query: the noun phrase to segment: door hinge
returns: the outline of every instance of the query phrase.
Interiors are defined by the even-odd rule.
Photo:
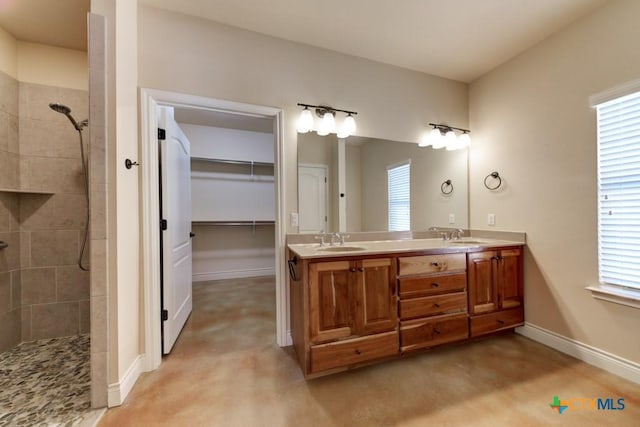
[[[161,312],[161,320],[163,321],[167,321],[168,319],[168,311],[163,309]]]
[[[158,129],[158,140],[165,140],[166,138],[166,133],[165,129],[159,128]]]
[[[160,222],[161,227],[161,230],[167,230],[168,226],[167,220],[165,219],[161,219],[161,224]]]

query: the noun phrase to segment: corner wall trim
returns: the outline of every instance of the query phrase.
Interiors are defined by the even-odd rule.
[[[516,332],[528,338],[559,351],[574,357],[584,362],[597,367],[638,384],[640,384],[640,364],[634,362],[580,342],[563,336],[529,323],[525,323],[524,327],[516,328]]]
[[[129,393],[132,389],[142,372],[142,368],[144,364],[144,355],[138,355],[119,382],[114,384],[110,384],[108,388],[108,407],[120,406],[124,401]]]

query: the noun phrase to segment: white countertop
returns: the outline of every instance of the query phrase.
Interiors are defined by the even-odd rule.
[[[458,240],[428,239],[395,240],[373,241],[346,241],[343,246],[337,245],[320,247],[319,243],[307,244],[289,244],[288,248],[302,258],[317,258],[355,256],[423,251],[446,252],[446,253],[463,252],[485,248],[517,246],[523,246],[522,242],[484,238],[469,237]]]

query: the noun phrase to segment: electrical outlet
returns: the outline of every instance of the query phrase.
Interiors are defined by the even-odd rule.
[[[488,214],[487,223],[488,225],[493,226],[495,225],[495,214],[491,213],[492,214]]]
[[[455,224],[455,215],[454,213],[450,213],[448,217],[449,224]]]
[[[294,212],[290,213],[290,223],[292,227],[297,227],[299,224],[299,215],[297,212]]]

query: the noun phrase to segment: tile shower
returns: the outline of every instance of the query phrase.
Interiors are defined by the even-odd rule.
[[[90,334],[90,283],[89,273],[78,268],[77,259],[83,237],[86,211],[78,134],[66,117],[51,110],[48,103],[57,102],[68,105],[77,119],[82,120],[88,117],[88,91],[19,82],[0,71],[0,239],[9,245],[0,251],[0,361],[3,353],[14,352],[26,343],[35,341],[52,342],[57,338]],[[89,345],[78,347],[77,351],[85,353],[86,370],[89,364]],[[0,382],[8,375],[4,366],[0,366]],[[88,249],[82,263],[88,266]]]

